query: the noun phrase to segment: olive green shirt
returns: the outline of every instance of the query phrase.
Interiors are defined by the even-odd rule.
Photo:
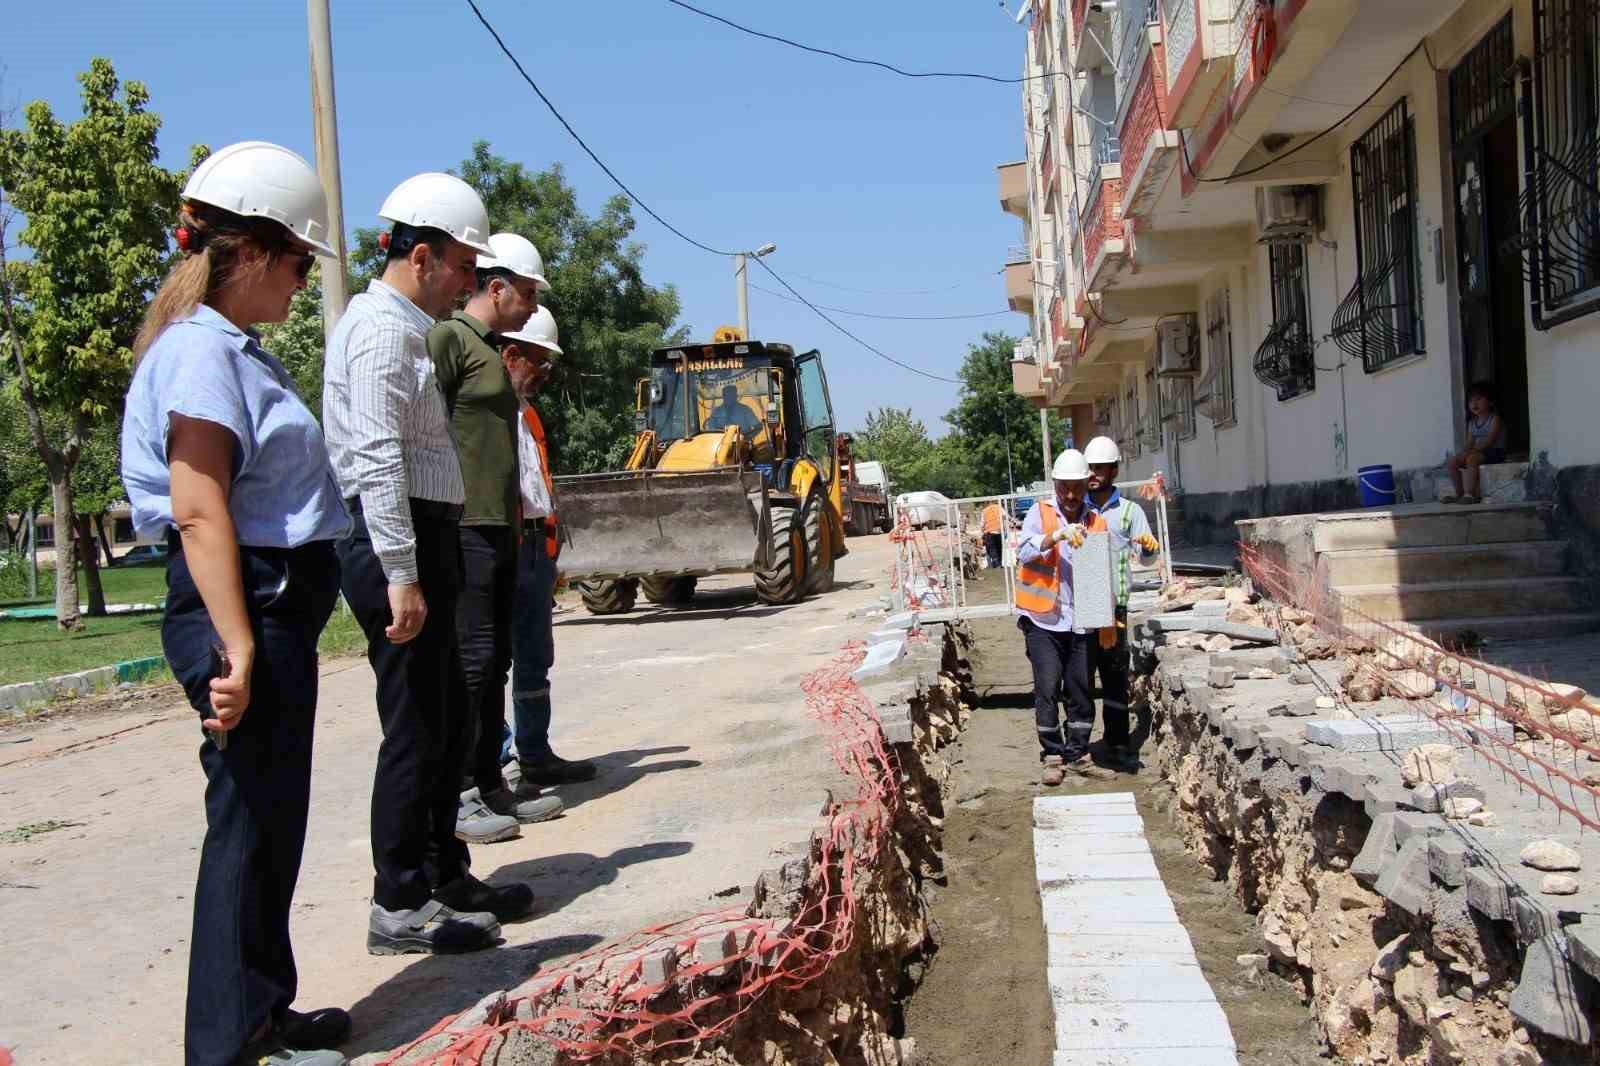
[[[427,334],[427,348],[450,413],[451,433],[457,449],[465,486],[463,525],[513,525],[519,508],[517,421],[520,405],[497,350],[488,341],[491,332],[485,324],[461,310],[438,322]]]

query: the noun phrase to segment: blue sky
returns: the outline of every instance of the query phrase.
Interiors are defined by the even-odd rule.
[[[1005,309],[1001,263],[1021,231],[998,207],[995,165],[1023,155],[1019,87],[966,81],[908,80],[752,39],[658,0],[604,4],[479,0],[483,11],[584,138],[637,193],[677,226],[716,247],[780,246],[771,263],[815,303],[882,314],[924,315],[993,312]],[[296,0],[245,3],[75,0],[29,6],[9,23],[0,54],[6,103],[45,98],[67,119],[78,115],[75,76],[95,54],[111,58],[122,77],[144,80],[163,119],[163,162],[182,167],[189,145],[266,138],[312,155],[304,7]],[[346,225],[370,225],[386,191],[410,173],[456,166],[477,138],[532,168],[562,162],[588,211],[615,190],[518,77],[462,1],[332,0]],[[992,0],[772,3],[701,0],[697,5],[770,32],[907,67],[1016,74],[1026,36]],[[840,424],[856,429],[876,406],[911,406],[937,436],[957,386],[923,379],[879,360],[798,305],[752,290],[752,333],[824,351]],[[731,264],[686,245],[639,213],[647,278],[679,288],[683,322],[700,338],[735,317]],[[841,317],[847,327],[897,358],[952,377],[969,343],[991,328],[1023,333],[1023,316],[1008,314],[962,321],[897,322]],[[751,283],[776,288],[752,266]]]

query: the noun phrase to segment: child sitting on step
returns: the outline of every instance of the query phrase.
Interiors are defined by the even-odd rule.
[[[1467,395],[1466,449],[1460,454],[1448,457],[1447,466],[1455,488],[1454,496],[1440,499],[1442,503],[1475,504],[1480,502],[1480,466],[1487,464],[1497,464],[1505,461],[1505,426],[1496,409],[1493,385],[1486,380],[1471,385]]]

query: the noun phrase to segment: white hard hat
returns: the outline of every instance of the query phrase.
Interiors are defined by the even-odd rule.
[[[1075,449],[1067,449],[1060,454],[1055,461],[1052,471],[1052,477],[1056,480],[1086,480],[1089,476],[1088,465],[1083,454]]]
[[[550,290],[550,286],[544,275],[544,265],[542,257],[535,245],[524,237],[513,233],[495,233],[488,238],[488,244],[495,254],[478,256],[477,266],[478,270],[504,269],[515,275],[535,282],[538,291],[543,292]]]
[[[493,255],[494,251],[487,242],[489,226],[487,212],[477,192],[463,180],[445,173],[431,172],[414,176],[401,183],[387,197],[378,213],[380,218],[415,227],[427,227],[441,230],[456,240],[482,254]]]
[[[1114,440],[1106,436],[1098,436],[1089,442],[1084,451],[1085,461],[1090,464],[1115,464],[1121,462],[1120,450]]]
[[[541,305],[528,320],[520,331],[500,333],[501,337],[506,340],[536,345],[549,350],[556,355],[562,355],[563,351],[559,344],[559,334],[556,322],[549,308]]]
[[[308,161],[289,149],[264,141],[249,141],[232,144],[211,154],[193,171],[182,193],[182,198],[213,206],[241,216],[266,218],[279,223],[321,256],[336,257],[337,253],[329,242],[327,201],[322,185]]]

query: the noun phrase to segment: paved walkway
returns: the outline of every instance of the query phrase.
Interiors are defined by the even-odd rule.
[[[1199,965],[1193,947],[1156,868],[1132,792],[1040,797],[1034,800],[1034,839],[1036,871],[1048,941],[1047,976],[1055,1011],[1055,1066],[1237,1066],[1235,1043],[1226,1018]]]

